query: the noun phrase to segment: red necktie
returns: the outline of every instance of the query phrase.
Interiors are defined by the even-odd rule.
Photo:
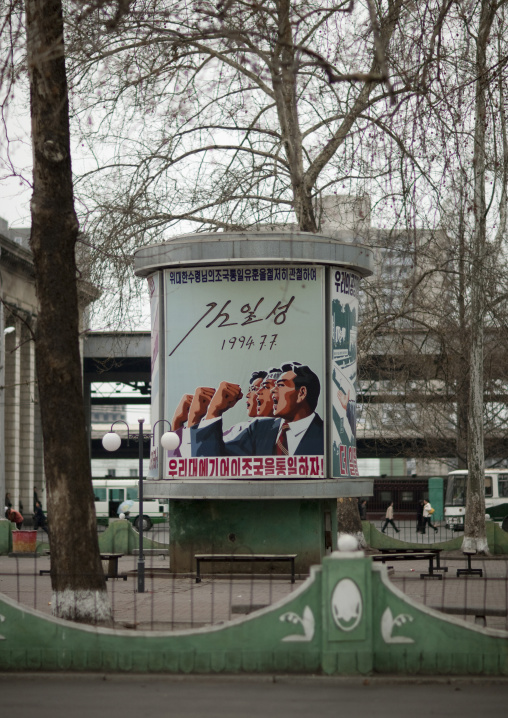
[[[281,455],[288,456],[287,433],[289,427],[289,423],[285,421],[282,425],[279,432],[276,443],[275,452],[276,455]]]

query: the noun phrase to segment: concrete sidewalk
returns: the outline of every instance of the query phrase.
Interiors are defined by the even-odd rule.
[[[219,624],[273,603],[289,595],[304,581],[303,577],[291,585],[290,576],[262,577],[225,575],[212,580],[205,572],[201,583],[196,584],[194,575],[174,577],[169,570],[169,561],[156,556],[147,556],[145,563],[145,593],[137,593],[137,575],[138,557],[126,556],[119,559],[119,574],[126,573],[127,579],[108,579],[107,586],[112,604],[115,624],[121,627],[156,630],[181,629]],[[40,570],[50,570],[50,560],[47,556],[36,558],[19,558],[0,556],[0,593],[47,614],[52,614],[52,600],[51,579],[48,574],[39,575]]]
[[[488,714],[496,717],[503,714],[508,700],[508,683],[506,678],[457,678],[369,676],[343,678],[333,676],[279,675],[167,675],[42,674],[0,674],[0,689],[5,715],[14,715],[18,718],[52,718],[56,715],[71,715],[75,718],[119,714],[124,718],[159,715],[169,712],[172,718],[307,718],[316,714],[321,718],[335,718],[339,715],[351,715],[358,718],[395,718],[405,718],[410,711],[413,718],[427,718],[431,716],[458,716],[470,718]]]

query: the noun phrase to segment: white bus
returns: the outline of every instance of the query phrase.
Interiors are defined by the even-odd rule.
[[[485,469],[485,496],[486,514],[492,519],[501,523],[503,529],[508,532],[508,469]],[[444,511],[446,527],[456,531],[464,530],[466,496],[467,470],[456,470],[448,474]]]
[[[96,515],[98,524],[108,524],[110,518],[119,518],[119,506],[126,501],[133,501],[128,511],[124,511],[126,518],[138,529],[140,518],[138,496],[138,479],[131,479],[106,477],[101,479],[97,478],[92,478]],[[166,522],[169,512],[169,505],[158,499],[149,499],[143,498],[143,531],[149,530],[153,524]]]

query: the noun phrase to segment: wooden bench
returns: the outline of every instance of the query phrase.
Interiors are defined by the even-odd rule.
[[[388,561],[397,561],[420,560],[428,560],[429,564],[429,572],[420,574],[420,578],[436,578],[442,580],[443,577],[441,573],[435,573],[434,565],[435,553],[429,551],[424,552],[398,553],[386,553],[379,555],[373,555],[371,559],[385,563]]]
[[[382,548],[378,550],[383,554],[411,554],[422,553],[422,550],[423,549],[411,548]],[[435,548],[425,548],[423,551],[426,553],[434,553],[436,560],[436,564],[433,568],[434,571],[439,571],[448,572],[448,567],[442,567],[440,564],[440,554],[443,549]]]
[[[118,574],[118,560],[124,555],[120,553],[101,553],[100,557],[102,561],[108,561],[108,569],[106,574],[105,572],[105,579],[108,580],[108,578],[122,578],[125,582],[127,579],[127,574],[123,573],[124,574]]]
[[[275,562],[291,562],[291,583],[295,583],[295,559],[297,554],[272,555],[268,554],[195,554],[196,564],[196,583],[201,582],[200,566],[202,562]]]
[[[43,569],[39,570],[39,575],[51,574],[50,573],[50,569]],[[50,550],[45,550],[44,553],[45,556],[49,557],[50,555]]]
[[[169,556],[169,549],[161,548],[157,548],[155,549],[143,549],[143,555],[148,556]],[[139,556],[139,549],[132,549],[132,555]]]
[[[470,552],[463,551],[463,553],[467,559],[467,568],[463,569],[457,569],[457,577],[464,575],[479,575],[481,578],[483,575],[483,570],[476,568],[472,568],[471,563],[471,557],[476,555],[476,551]]]
[[[125,582],[127,579],[127,574],[118,574],[118,560],[124,555],[119,553],[101,553],[100,555],[101,561],[108,561],[108,570],[105,575],[105,579],[108,580],[108,578],[122,578]],[[50,574],[52,569],[42,569],[39,571],[39,575]],[[45,551],[46,556],[50,556],[50,551]]]

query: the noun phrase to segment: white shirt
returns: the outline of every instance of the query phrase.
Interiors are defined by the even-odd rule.
[[[191,437],[191,431],[189,427],[184,427],[182,431],[181,442],[179,447],[180,451],[180,456],[183,458],[192,458]]]
[[[289,423],[289,428],[286,433],[288,450],[288,455],[294,455],[305,433],[310,426],[314,418],[315,414],[314,412],[301,420],[294,421]],[[281,427],[285,420],[281,420]],[[279,434],[280,432],[280,426],[279,428]]]

